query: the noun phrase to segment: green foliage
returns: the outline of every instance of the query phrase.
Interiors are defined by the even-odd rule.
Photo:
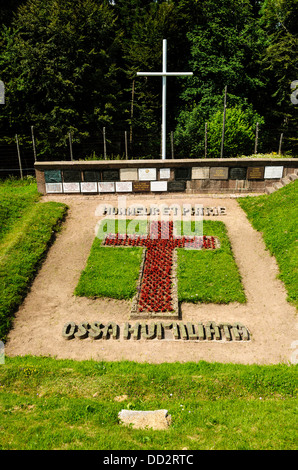
[[[272,255],[276,258],[280,271],[279,277],[285,284],[288,294],[288,300],[298,308],[298,293],[297,289],[298,283],[298,221],[297,214],[298,194],[297,190],[298,182],[295,181],[275,192],[270,195],[266,195],[257,197],[246,197],[237,201],[246,212],[254,228],[262,233],[266,246]]]
[[[258,97],[264,86],[258,64],[260,44],[264,39],[250,2],[229,1],[213,2],[206,0],[202,3],[201,16],[192,30],[187,33],[191,49],[190,69],[194,71],[194,76],[187,79],[187,85],[182,95],[186,105],[180,113],[175,133],[175,143],[186,158],[187,156],[203,158],[205,149],[205,123],[208,123],[208,157],[219,157],[221,145],[223,102],[223,91],[226,85],[228,93],[227,101],[226,156],[236,156],[242,153],[250,154],[253,150],[253,136],[251,126],[258,120],[263,122],[263,118],[254,109],[258,110]]]
[[[255,131],[257,122],[261,125],[264,121],[262,117],[255,113],[252,107],[248,107],[234,106],[236,107],[226,109],[225,123],[224,152],[224,157],[236,157],[240,155],[250,155],[254,149]],[[178,125],[175,134],[175,140],[178,145],[185,149],[184,152],[191,157],[203,158],[205,154],[205,125],[199,104],[190,113],[181,113],[181,124]],[[223,105],[222,108],[210,116],[210,120],[207,124],[207,158],[219,158],[221,153],[221,148],[223,124]]]
[[[244,155],[248,155],[252,153],[254,146],[256,123],[262,124],[262,118],[259,116],[253,113],[252,109],[243,110],[242,107],[226,108],[224,144],[224,157],[236,157],[242,154]],[[218,111],[211,119],[208,125],[208,157],[212,157],[216,158],[220,157],[220,153],[222,137],[223,119],[223,111]]]
[[[63,154],[69,130],[74,133],[73,142],[79,142],[103,125],[112,122],[117,107],[116,103],[121,91],[117,80],[119,69],[115,62],[118,49],[114,15],[106,3],[99,3],[92,0],[84,0],[75,3],[69,0],[57,1],[30,0],[19,9],[19,13],[12,25],[13,30],[5,30],[2,36],[3,52],[0,61],[6,86],[7,105],[5,118],[12,124],[24,129],[29,126],[28,117],[30,115],[30,124],[36,124],[38,129],[37,140],[40,155],[60,152]]]
[[[266,48],[262,50],[261,62],[263,69],[263,75],[268,84],[263,114],[269,117],[272,127],[275,123],[280,127],[280,132],[284,132],[288,136],[289,146],[293,153],[297,154],[298,150],[298,140],[296,131],[298,123],[298,108],[291,103],[290,98],[290,85],[292,81],[297,80],[298,74],[297,56],[298,52],[298,38],[297,25],[298,17],[297,13],[298,9],[298,0],[264,0],[261,10],[261,25],[267,36]]]
[[[4,142],[18,131],[19,136],[30,136],[30,125],[34,125],[38,153],[41,158],[68,158],[68,132],[72,131],[74,145],[84,145],[84,155],[98,150],[97,140],[101,140],[101,129],[105,126],[121,131],[130,130],[129,155],[156,157],[160,152],[161,102],[161,78],[136,77],[136,71],[160,70],[162,58],[162,39],[168,38],[167,70],[194,71],[193,77],[170,78],[167,84],[167,129],[175,132],[175,156],[204,156],[204,125],[217,119],[217,113],[222,112],[224,87],[228,87],[228,108],[253,109],[263,124],[260,135],[259,151],[277,151],[279,134],[284,131],[283,150],[296,154],[298,146],[297,134],[298,110],[290,101],[290,83],[298,77],[296,56],[298,51],[297,26],[297,0],[265,0],[261,2],[246,0],[177,0],[161,1],[147,0],[111,1],[81,0],[77,2],[58,0],[15,0],[0,10],[4,19],[0,31],[0,57],[1,77],[6,87],[6,102],[0,117],[0,129]],[[234,119],[234,141],[240,136],[245,152],[251,154],[251,134],[244,129],[242,120]],[[121,154],[123,149],[115,148],[112,153]],[[232,144],[232,152],[238,153]],[[212,137],[209,147],[212,151]]]

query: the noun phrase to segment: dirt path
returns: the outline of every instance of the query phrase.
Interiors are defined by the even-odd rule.
[[[4,351],[7,356],[24,355],[29,354],[81,360],[87,359],[104,360],[129,360],[154,363],[196,361],[201,360],[223,362],[270,364],[290,361],[293,350],[291,346],[297,338],[297,320],[295,308],[287,303],[285,289],[281,281],[277,280],[278,269],[275,261],[266,250],[261,235],[252,229],[245,215],[234,198],[216,196],[212,197],[187,195],[160,198],[159,203],[169,204],[178,203],[202,204],[206,206],[226,206],[227,215],[214,218],[226,223],[235,258],[241,274],[248,302],[244,305],[236,303],[228,305],[202,304],[203,305],[182,304],[182,322],[205,322],[213,320],[219,323],[229,323],[242,322],[252,334],[251,340],[247,342],[239,341],[158,341],[111,339],[107,340],[75,339],[67,342],[62,336],[62,327],[71,320],[78,324],[82,321],[100,321],[105,324],[110,320],[122,325],[129,320],[130,302],[107,299],[97,299],[77,298],[72,295],[81,273],[85,266],[95,234],[95,226],[100,218],[95,213],[97,207],[104,202],[103,196],[46,196],[43,201],[54,200],[67,203],[70,209],[62,231],[58,236],[33,284],[31,291],[18,311]],[[157,204],[157,200],[149,196],[143,197],[131,196],[127,198],[127,205],[138,202],[146,205]],[[116,196],[111,196],[107,202],[117,206]]]

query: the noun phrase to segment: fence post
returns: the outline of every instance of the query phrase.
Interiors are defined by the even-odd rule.
[[[69,139],[70,151],[70,155],[71,161],[73,161],[73,157],[72,144],[72,139],[71,132],[69,132]]]
[[[104,159],[106,159],[106,141],[105,126],[103,129],[103,137],[104,153]]]
[[[173,131],[171,131],[171,156],[173,160],[174,158],[174,140]]]
[[[132,92],[131,107],[130,120],[131,118],[130,133],[130,145],[132,145],[133,131],[132,126],[133,114],[134,106],[134,102],[135,84],[135,80],[133,80],[132,85]]]
[[[225,127],[226,110],[227,92],[227,86],[225,87],[224,104],[223,120],[222,133],[221,150],[221,158],[223,158],[224,145]]]
[[[207,158],[207,134],[208,128],[208,124],[206,121],[205,126],[205,158]]]
[[[127,138],[127,131],[125,131],[125,151],[126,159],[128,159],[128,153]]]
[[[23,181],[23,174],[21,160],[19,144],[18,136],[16,133],[16,141],[18,157],[20,172],[21,178]]]
[[[257,121],[256,125],[256,129],[255,142],[254,154],[257,154],[258,146],[258,140],[259,128],[259,124]]]
[[[280,138],[279,145],[279,149],[278,153],[280,156],[281,152],[283,138],[283,133],[281,133]]]
[[[35,163],[37,160],[36,148],[35,143],[34,132],[34,128],[32,125],[31,128],[32,141],[33,149]]]

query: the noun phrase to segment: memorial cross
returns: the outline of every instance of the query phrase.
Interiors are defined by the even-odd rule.
[[[175,277],[173,270],[173,256],[175,248],[208,249],[215,249],[219,246],[216,238],[211,236],[179,236],[175,237],[173,233],[173,221],[152,221],[148,235],[134,236],[114,234],[110,234],[106,236],[103,242],[103,246],[138,246],[146,248],[145,259],[139,287],[137,311],[141,316],[142,312],[146,313],[155,312],[153,313],[161,312],[162,316],[172,315],[175,310],[173,302],[173,280],[176,285]]]
[[[165,38],[163,41],[163,53],[162,72],[137,72],[138,76],[162,76],[162,159],[166,159],[166,96],[167,76],[192,76],[194,72],[167,72],[167,41]]]

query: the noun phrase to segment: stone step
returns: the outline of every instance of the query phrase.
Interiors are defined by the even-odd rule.
[[[287,176],[283,178],[280,180],[280,183],[284,186],[291,182],[290,178]]]
[[[267,187],[265,191],[267,194],[273,194],[271,193],[275,192],[276,189],[272,186],[271,187]]]
[[[283,186],[283,184],[279,182],[275,182],[277,183],[273,183],[273,187],[277,190],[282,188]]]
[[[298,179],[298,175],[294,173],[289,175],[288,176],[291,181],[297,180],[295,179]]]
[[[159,410],[149,411],[128,410],[124,409],[117,414],[121,424],[127,425],[131,425],[132,427],[142,429],[151,428],[154,430],[162,430],[166,429],[170,426],[171,422],[171,415],[168,415],[168,411],[163,409]]]

